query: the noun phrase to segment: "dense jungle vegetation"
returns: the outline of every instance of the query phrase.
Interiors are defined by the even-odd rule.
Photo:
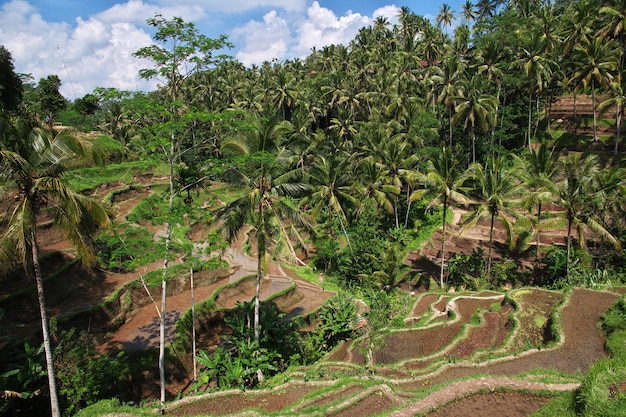
[[[188,263],[220,265],[220,260],[193,260],[193,247],[181,225],[190,222],[216,226],[207,254],[222,248],[251,226],[260,282],[269,258],[298,265],[311,277],[323,272],[325,285],[340,294],[318,312],[317,330],[303,337],[294,323],[281,328],[282,315],[258,301],[240,306],[243,315],[232,317],[229,349],[201,356],[203,382],[216,381],[219,387],[252,387],[291,365],[313,363],[342,339],[351,336],[357,311],[350,299],[359,297],[369,305],[371,328],[385,328],[403,305],[407,293],[417,288],[478,290],[537,285],[553,289],[625,283],[626,204],[621,125],[625,95],[626,2],[620,1],[468,1],[456,15],[462,22],[452,30],[453,12],[444,6],[434,23],[402,6],[397,25],[382,18],[359,32],[349,45],[328,45],[306,56],[247,68],[228,55],[228,38],[208,39],[192,23],[155,16],[148,21],[156,30],[155,42],[135,54],[154,63],[139,75],[159,80],[161,87],[151,93],[102,87],[70,103],[59,94],[60,78],[54,74],[35,83],[27,75],[14,73],[10,52],[0,47],[0,153],[2,202],[0,260],[8,276],[20,267],[37,283],[41,282],[36,224],[43,219],[62,226],[83,263],[123,271],[164,259],[164,271],[151,278],[162,286],[164,307],[169,261],[188,255]],[[89,344],[70,343],[72,333],[49,334],[42,287],[38,286],[44,339],[14,341],[2,327],[0,388],[35,402],[49,402],[55,388],[54,358],[73,356],[84,374],[59,373],[60,402],[52,402],[52,415],[68,414],[111,394],[129,370],[121,358],[98,355]],[[147,174],[163,178],[162,193],[143,201],[131,216],[168,226],[162,243],[157,243],[140,228],[112,222],[105,203],[87,197],[99,185]],[[491,231],[485,246],[470,253],[448,253],[446,227],[459,208],[465,230],[485,221]],[[405,262],[408,253],[417,251],[441,227],[435,274],[416,274]],[[543,230],[564,230],[563,240],[546,243]],[[7,413],[15,412],[15,403],[6,396],[2,403]],[[167,353],[162,341],[159,359],[163,371]]]

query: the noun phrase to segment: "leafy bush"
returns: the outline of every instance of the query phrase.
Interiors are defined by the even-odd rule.
[[[147,160],[143,160],[118,164],[109,164],[103,167],[96,167],[84,168],[73,170],[67,173],[66,177],[73,189],[79,191],[90,190],[102,184],[119,181],[129,184],[134,180],[135,176],[144,175],[148,173],[154,173],[158,168],[157,164],[153,161]]]
[[[253,327],[254,303],[246,303],[238,303],[238,307],[232,316],[226,317],[225,321],[232,331],[229,335],[224,336],[224,344],[220,346],[210,355],[204,351],[199,352],[197,360],[202,367],[198,376],[198,382],[193,389],[198,389],[213,382],[220,388],[248,388],[253,387],[260,383],[262,379],[284,369],[290,365],[291,360],[300,357],[300,339],[296,325],[293,321],[286,319],[285,314],[279,312],[272,303],[263,303],[260,310],[260,333],[258,342],[254,340]]]
[[[593,365],[583,378],[581,386],[576,394],[576,406],[578,413],[588,417],[620,417],[626,415],[626,394],[617,387],[626,382],[626,357],[622,356],[613,358],[601,359]]]
[[[454,286],[464,286],[469,290],[478,290],[482,288],[486,282],[483,277],[483,273],[485,266],[484,252],[481,247],[473,250],[470,255],[460,253],[456,253],[449,261],[448,271],[449,273],[448,284]]]
[[[132,271],[138,266],[143,266],[155,261],[163,258],[164,252],[163,246],[154,241],[152,233],[144,227],[127,225],[127,226],[117,228],[115,232],[111,231],[107,231],[99,234],[94,239],[97,254],[99,261],[105,268]]]
[[[61,333],[59,342],[54,351],[54,358],[59,384],[59,391],[66,415],[73,415],[80,409],[124,390],[124,385],[130,374],[124,352],[120,352],[117,356],[99,355],[93,350],[91,341],[88,340],[88,335],[85,331],[78,333],[73,329]]]

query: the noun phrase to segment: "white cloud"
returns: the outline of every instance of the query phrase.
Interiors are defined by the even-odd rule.
[[[164,6],[194,5],[199,6],[206,10],[217,12],[238,13],[269,8],[281,9],[289,13],[302,13],[306,8],[306,0],[215,0],[155,0],[160,4]]]
[[[400,8],[394,5],[386,5],[386,6],[379,8],[374,11],[372,15],[374,19],[381,16],[386,17],[391,24],[395,24],[399,23]]]
[[[154,15],[156,8],[137,0],[131,0],[127,3],[114,6],[85,20],[78,18],[73,28],[68,22],[57,23],[45,21],[39,12],[25,0],[13,0],[0,8],[0,19],[3,23],[0,33],[0,44],[4,45],[12,54],[17,72],[32,74],[35,83],[41,78],[53,74],[59,75],[63,83],[59,91],[68,99],[84,96],[98,86],[126,89],[152,89],[154,85],[138,78],[138,71],[147,65],[131,55],[139,48],[150,44],[152,40],[149,34],[135,23],[145,25],[145,17]]]
[[[332,10],[320,6],[318,2],[314,1],[307,11],[307,17],[305,21],[301,23],[297,31],[298,35],[298,40],[293,52],[299,56],[304,56],[310,53],[313,47],[319,48],[325,45],[334,44],[346,44],[350,42],[358,32],[360,28],[371,23],[371,19],[358,13],[354,13],[349,10],[345,15],[338,18]]]
[[[274,59],[281,60],[308,55],[313,47],[319,48],[329,44],[348,44],[362,27],[371,24],[377,16],[386,16],[392,23],[397,21],[398,8],[392,5],[377,9],[371,17],[348,11],[339,17],[330,9],[320,6],[319,1],[302,0],[128,0],[87,17],[76,18],[71,22],[47,22],[40,12],[26,0],[11,0],[0,5],[0,45],[4,45],[12,54],[17,72],[32,74],[36,82],[41,78],[55,73],[63,82],[61,93],[68,98],[80,97],[98,87],[148,90],[154,88],[155,81],[148,82],[139,78],[138,73],[141,68],[147,68],[150,64],[133,57],[134,52],[152,42],[153,29],[147,26],[145,20],[159,13],[166,17],[179,16],[186,21],[196,23],[198,28],[209,27],[224,16],[224,12],[233,13],[232,19],[250,15],[246,12],[265,10],[264,18],[249,21],[236,27],[230,34],[230,39],[235,45],[236,58],[246,65],[257,64]]]
[[[246,66],[253,64],[260,64],[273,58],[283,58],[287,52],[290,35],[290,31],[286,20],[278,16],[275,10],[266,13],[263,17],[263,23],[253,20],[242,26],[235,28],[232,33],[232,38],[235,43],[242,42],[243,48],[236,54],[236,58]]]

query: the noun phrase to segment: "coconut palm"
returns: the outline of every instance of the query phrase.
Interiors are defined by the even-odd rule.
[[[497,107],[496,99],[493,95],[484,93],[481,77],[476,73],[470,75],[466,73],[460,83],[460,94],[457,98],[457,103],[455,107],[455,113],[452,119],[452,124],[455,125],[462,121],[465,131],[469,131],[472,141],[472,163],[476,163],[476,127],[480,127],[484,132],[488,131],[489,127],[495,123],[495,111]]]
[[[615,107],[616,132],[614,150],[614,156],[617,157],[622,124],[623,110],[626,105],[626,95],[622,86],[619,80],[622,77],[618,77],[617,81],[610,82],[609,97],[598,105],[598,111],[601,112],[609,108]]]
[[[578,89],[590,87],[592,96],[593,118],[593,140],[598,141],[597,129],[596,88],[607,86],[615,76],[618,64],[618,54],[615,42],[608,42],[601,38],[593,38],[591,42],[585,45],[579,44],[575,46],[574,53],[577,60],[577,69],[573,77],[577,82]]]
[[[525,187],[529,192],[523,199],[523,205],[531,207],[537,206],[537,215],[535,228],[536,232],[536,248],[535,259],[537,263],[540,255],[540,233],[542,209],[542,205],[553,200],[554,196],[548,191],[554,186],[558,172],[557,165],[557,158],[545,143],[542,143],[539,148],[533,149],[523,158],[516,156],[518,166],[525,167],[520,172]]]
[[[338,220],[349,247],[351,247],[350,240],[346,230],[346,225],[348,221],[347,212],[349,208],[354,209],[358,207],[358,199],[352,195],[353,187],[353,181],[349,174],[350,170],[350,162],[345,156],[332,154],[325,156],[318,154],[306,173],[306,180],[311,188],[310,193],[300,201],[303,206],[311,205],[311,213],[317,219],[322,211],[326,211],[329,217],[328,228],[332,236],[335,232],[332,226],[334,218]]]
[[[461,9],[461,15],[463,18],[464,23],[468,23],[475,20],[477,16],[477,14],[475,10],[475,7],[471,0],[467,0],[462,4]]]
[[[455,16],[449,4],[444,3],[439,7],[439,12],[436,18],[436,22],[439,27],[447,27],[451,26]]]
[[[75,248],[77,257],[84,265],[89,266],[96,261],[88,239],[97,227],[109,225],[108,211],[95,200],[72,191],[63,179],[63,175],[76,159],[84,158],[96,162],[101,162],[97,153],[93,153],[87,144],[66,131],[57,134],[53,131],[36,127],[24,118],[9,119],[8,130],[15,146],[14,149],[0,149],[0,187],[14,192],[14,204],[6,227],[1,236],[0,258],[5,260],[17,257],[22,265],[27,277],[35,282],[38,297],[50,395],[52,417],[60,415],[45,299],[42,273],[39,261],[38,230],[37,224],[43,213],[53,217],[53,225],[62,231]]]
[[[532,131],[531,127],[532,121],[533,96],[537,96],[543,89],[553,70],[557,63],[544,53],[545,49],[545,45],[539,33],[532,32],[527,44],[520,47],[518,52],[519,56],[513,64],[522,68],[528,82],[528,118],[527,141],[528,146],[530,149]]]
[[[469,200],[467,196],[467,189],[464,185],[468,178],[468,172],[460,168],[464,161],[455,153],[449,148],[444,147],[441,152],[432,156],[427,160],[425,170],[421,173],[417,174],[419,180],[424,184],[425,188],[415,191],[411,197],[411,201],[415,201],[419,199],[424,198],[429,201],[429,206],[439,202],[443,205],[442,233],[440,259],[441,266],[440,271],[440,287],[444,288],[444,270],[447,216],[450,205],[454,203],[461,203],[466,204]]]
[[[243,155],[247,155],[258,161],[255,175],[251,177],[234,167],[224,173],[224,180],[243,191],[239,198],[230,203],[217,213],[215,222],[219,222],[228,242],[232,243],[247,224],[255,229],[257,248],[257,275],[254,316],[254,338],[258,343],[260,327],[259,318],[261,281],[269,259],[269,249],[273,238],[285,243],[295,261],[297,259],[287,231],[286,223],[293,224],[298,227],[311,228],[295,205],[293,205],[289,197],[296,197],[307,189],[306,185],[294,179],[301,170],[285,171],[280,153],[287,152],[281,144],[282,136],[289,125],[284,122],[280,123],[275,119],[261,119],[247,137],[234,139],[224,143],[223,148]]]
[[[492,157],[487,161],[485,169],[481,164],[476,163],[471,165],[469,170],[473,185],[471,192],[471,204],[475,206],[470,216],[465,222],[464,228],[473,226],[487,213],[490,218],[490,228],[487,272],[488,276],[491,270],[494,230],[496,218],[502,223],[507,232],[509,250],[513,248],[513,224],[509,217],[512,213],[511,208],[515,206],[516,200],[520,189],[519,176],[514,167],[507,167],[505,156]]]
[[[578,153],[572,153],[559,163],[562,179],[553,186],[548,189],[555,197],[555,203],[564,209],[567,223],[567,253],[566,274],[570,274],[572,230],[576,226],[578,234],[578,243],[581,250],[586,248],[585,234],[587,227],[617,248],[621,247],[619,240],[608,231],[602,224],[599,215],[602,211],[604,196],[610,189],[598,188],[598,176],[600,171],[597,155],[589,155],[584,157]]]

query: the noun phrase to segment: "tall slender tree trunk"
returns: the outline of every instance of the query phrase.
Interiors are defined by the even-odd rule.
[[[167,285],[169,261],[169,248],[171,240],[172,228],[172,220],[174,193],[174,167],[175,161],[174,148],[174,134],[172,134],[170,143],[169,174],[169,198],[168,215],[165,244],[165,248],[162,283],[162,293],[160,317],[159,357],[160,395],[161,404],[165,404],[166,396],[165,365],[165,336],[166,314]]]
[[[577,97],[576,90],[574,90],[573,95],[573,114],[575,126],[575,133],[579,132],[578,131],[578,123],[577,104]]]
[[[262,268],[262,261],[265,254],[265,215],[264,217],[265,206],[262,200],[260,201],[259,212],[259,223],[257,233],[257,273],[256,288],[254,314],[254,338],[257,343],[260,337],[259,325],[260,319],[260,295],[261,281],[263,273]],[[264,176],[261,174],[261,199],[265,193],[264,185]]]
[[[536,253],[535,264],[537,265],[539,264],[540,248],[540,225],[542,210],[542,203],[540,200],[538,204],[537,221],[537,226],[536,247]]]
[[[593,80],[592,81],[592,100],[593,122],[593,140],[594,142],[598,140],[597,133],[597,120],[596,103],[595,84]]]
[[[191,310],[192,332],[192,347],[193,369],[194,381],[198,380],[197,379],[197,372],[196,349],[196,340],[195,317],[195,297],[194,278],[193,265],[190,265],[190,279],[191,301]]]
[[[572,220],[568,218],[567,239],[566,237],[567,241],[566,243],[567,247],[566,264],[566,277],[569,277],[570,273],[570,265],[571,243],[571,238]]]
[[[445,251],[446,231],[447,217],[448,205],[447,200],[447,196],[444,195],[443,210],[442,234],[441,249],[441,257],[440,262],[441,260],[440,271],[440,286],[443,290],[444,286],[444,273]]]
[[[495,218],[495,213],[492,213],[491,215],[490,236],[489,241],[488,262],[487,271],[487,275],[490,276],[490,272],[492,263],[492,255],[493,241],[493,237]]]
[[[531,147],[531,133],[532,113],[532,83],[529,87],[529,97],[528,118],[528,128],[527,135],[528,145],[528,149],[532,148]]]
[[[616,134],[614,150],[614,156],[617,156],[621,132],[622,112],[622,108],[620,104],[617,105],[616,114],[616,130],[617,130]]]
[[[452,106],[448,106],[449,127],[449,145],[452,150],[453,135],[452,116]]]
[[[50,339],[43,284],[43,280],[40,266],[36,235],[36,230],[31,231],[31,253],[38,298],[41,319],[42,331],[48,379],[50,397],[51,413],[51,417],[61,417],[57,392],[55,371],[54,367],[53,356]]]
[[[411,189],[413,187],[409,186],[407,188],[407,199],[406,197],[407,203],[407,207],[405,215],[404,227],[406,228],[408,227],[408,223],[411,207],[410,195]]]
[[[474,130],[473,127],[471,131],[472,141],[472,163],[475,163],[476,161],[476,135]]]

